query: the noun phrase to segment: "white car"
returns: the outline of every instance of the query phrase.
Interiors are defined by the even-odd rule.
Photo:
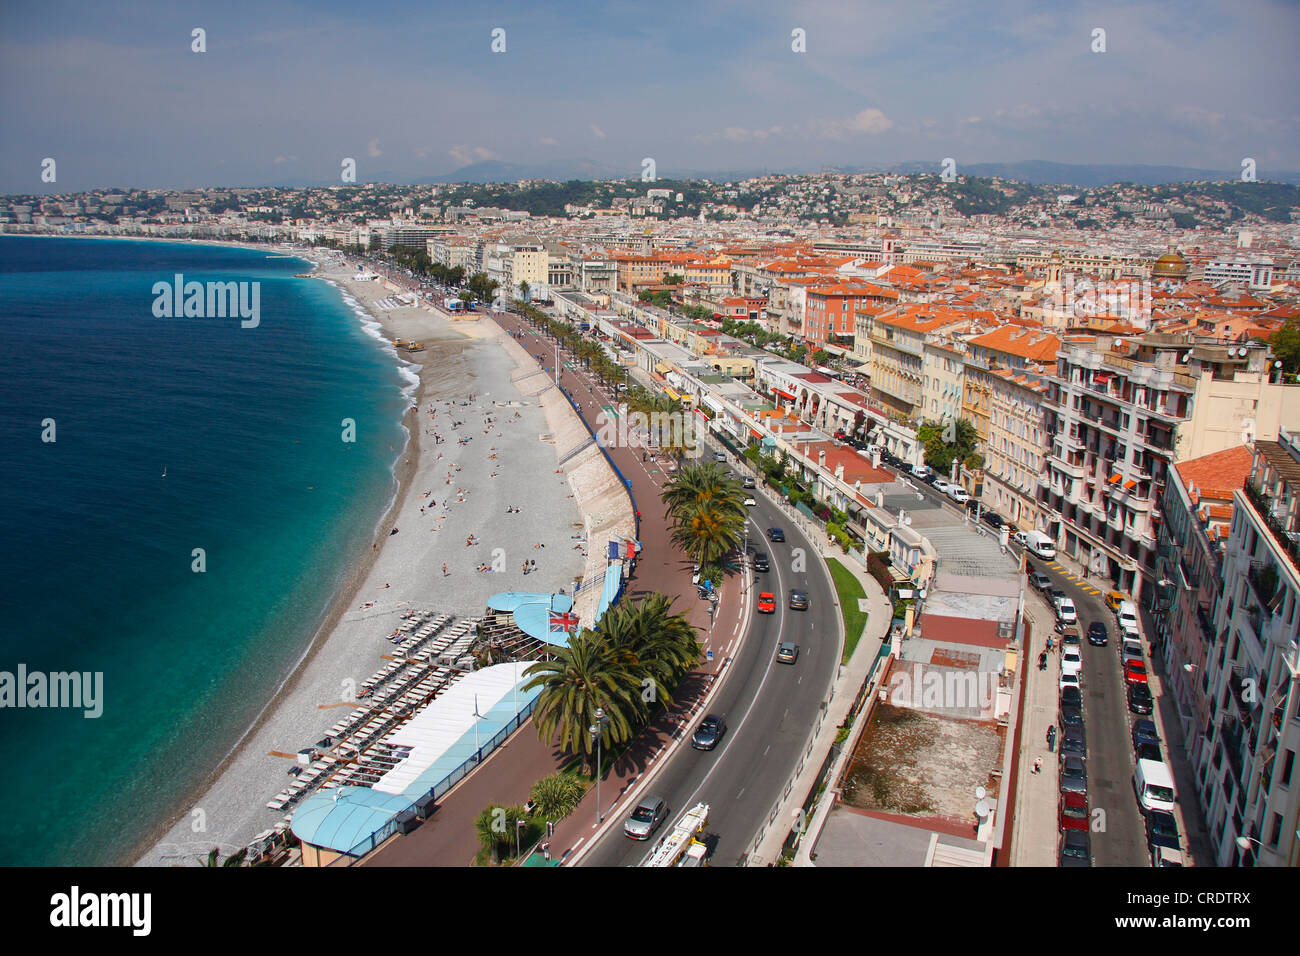
[[[1062,691],[1068,687],[1074,687],[1081,690],[1081,686],[1080,675],[1078,671],[1070,672],[1066,672],[1063,668],[1059,683],[1060,690]]]
[[[757,503],[755,498],[751,497],[746,497],[744,504],[751,507],[756,506]]]
[[[1072,674],[1077,678],[1081,671],[1082,667],[1082,662],[1080,653],[1078,648],[1072,647],[1067,647],[1063,649],[1061,657],[1061,671],[1063,675],[1068,674]]]
[[[931,486],[941,493],[946,494],[950,491],[951,487],[948,482],[942,479],[936,479]]]
[[[958,485],[951,485],[947,491],[948,496],[957,503],[964,504],[970,499],[969,493],[962,487]]]
[[[1057,605],[1057,615],[1060,622],[1066,624],[1075,624],[1078,620],[1077,612],[1074,603],[1070,598],[1066,597],[1061,599]]]
[[[923,464],[917,464],[911,466],[910,470],[912,475],[917,478],[924,479],[929,473],[929,467]]]

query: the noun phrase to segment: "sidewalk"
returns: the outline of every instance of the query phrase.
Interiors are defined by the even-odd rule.
[[[1046,740],[1047,729],[1057,723],[1059,706],[1060,655],[1054,632],[1055,620],[1040,602],[1027,595],[1024,602],[1026,620],[1031,624],[1032,634],[1024,654],[1022,691],[1025,697],[1019,751],[1016,758],[1017,780],[1010,856],[1012,866],[1056,867],[1059,830],[1057,819],[1060,727],[1055,747],[1049,752]],[[1038,659],[1049,636],[1053,637],[1053,649],[1048,654],[1046,670],[1039,670]],[[1042,759],[1040,773],[1032,773],[1034,762]]]

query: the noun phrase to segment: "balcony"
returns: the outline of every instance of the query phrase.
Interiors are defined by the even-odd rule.
[[[1279,581],[1278,569],[1271,562],[1256,561],[1251,563],[1247,573],[1247,579],[1260,605],[1267,608],[1277,592]]]
[[[1262,521],[1268,529],[1279,546],[1289,557],[1294,567],[1300,568],[1300,544],[1291,538],[1291,533],[1278,518],[1273,515],[1270,501],[1253,482],[1247,482],[1243,491]]]

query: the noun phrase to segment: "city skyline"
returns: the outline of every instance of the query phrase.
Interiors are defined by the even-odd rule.
[[[479,163],[558,171],[556,178],[639,176],[648,156],[662,179],[716,170],[815,172],[827,166],[870,168],[953,157],[957,165],[1022,161],[1166,165],[1229,171],[1251,156],[1261,179],[1295,166],[1300,120],[1288,98],[1299,72],[1287,54],[1300,22],[1296,5],[1259,2],[1232,18],[1208,5],[1139,4],[1133,8],[1080,3],[1046,12],[1011,1],[970,14],[943,4],[871,12],[848,5],[577,6],[557,12],[508,3],[483,14],[404,4],[379,13],[334,3],[263,10],[139,4],[111,15],[70,5],[6,18],[4,103],[8,124],[0,192],[26,194],[63,193],[108,186],[147,188],[338,183],[343,158],[356,159],[357,182],[434,180]],[[57,160],[57,181],[42,182],[42,159]],[[204,52],[192,52],[194,29],[203,29]]]

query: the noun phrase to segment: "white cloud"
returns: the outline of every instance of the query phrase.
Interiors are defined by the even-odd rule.
[[[382,155],[382,152],[379,148],[379,142],[377,138],[372,138],[368,145],[368,155],[372,158],[376,158]]]
[[[558,146],[558,141],[551,137],[547,136],[541,138],[539,141],[539,145],[550,146]]]
[[[606,133],[599,127],[591,123],[590,129],[595,138],[600,139],[606,138]]]
[[[297,155],[280,155],[274,158],[274,164],[281,164],[287,162],[292,162],[297,160]]]
[[[470,165],[474,163],[488,160],[501,159],[500,155],[485,147],[480,146],[470,147],[466,145],[458,145],[448,150],[448,155],[461,166]]]
[[[837,140],[843,139],[849,134],[865,134],[877,135],[891,129],[895,124],[878,108],[868,108],[845,120],[837,120],[813,119],[808,123],[812,133],[823,138]]]

